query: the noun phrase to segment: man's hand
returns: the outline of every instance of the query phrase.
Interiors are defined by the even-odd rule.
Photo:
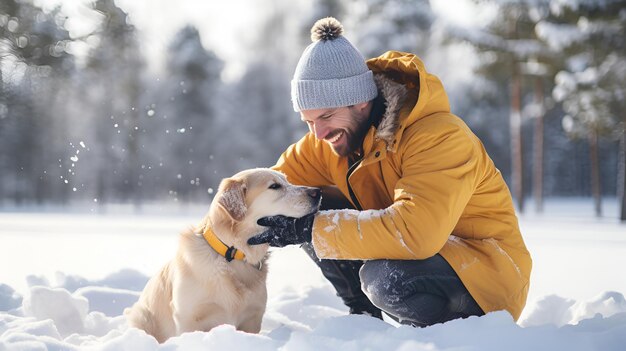
[[[312,241],[312,229],[315,213],[299,218],[287,217],[279,215],[276,216],[264,217],[258,220],[257,223],[262,226],[268,227],[267,230],[251,238],[246,242],[250,245],[255,245],[268,243],[271,247],[283,247],[288,245],[299,244]]]

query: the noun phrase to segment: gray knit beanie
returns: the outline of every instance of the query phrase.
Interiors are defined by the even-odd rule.
[[[328,17],[317,21],[311,29],[311,38],[313,42],[304,51],[297,65],[291,85],[291,93],[294,110],[298,113],[302,110],[343,107],[373,100],[377,95],[377,89],[373,77],[373,73],[368,69],[363,56],[342,34],[343,30],[341,23],[334,18]]]

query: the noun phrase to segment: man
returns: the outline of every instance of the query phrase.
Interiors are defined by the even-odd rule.
[[[508,188],[480,141],[462,121],[451,113],[446,94],[438,78],[426,72],[423,63],[415,55],[391,51],[367,62],[342,34],[342,25],[332,17],[317,22],[311,30],[313,43],[306,48],[297,66],[292,83],[292,98],[294,107],[311,131],[282,155],[275,168],[285,173],[292,183],[325,188],[324,199],[332,198],[333,189],[348,199],[352,209],[326,210],[302,218],[268,217],[258,221],[269,230],[249,240],[250,244],[268,243],[277,247],[303,243],[353,313],[366,313],[380,318],[382,310],[402,323],[420,327],[497,310],[507,310],[517,320],[525,304],[529,285],[531,259],[521,235]]]

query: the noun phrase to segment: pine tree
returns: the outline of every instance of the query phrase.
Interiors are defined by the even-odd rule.
[[[532,113],[536,119],[535,152],[535,167],[539,167],[536,171],[535,184],[537,207],[541,209],[543,196],[541,192],[543,180],[541,166],[543,162],[543,112],[542,76],[549,74],[549,64],[553,61],[552,54],[544,44],[538,40],[534,30],[535,24],[545,10],[547,3],[541,0],[500,1],[478,1],[478,3],[487,3],[497,6],[497,16],[482,30],[457,29],[452,31],[452,36],[467,41],[476,47],[481,64],[477,70],[478,74],[490,80],[496,81],[499,86],[508,85],[509,89],[508,99],[510,108],[509,122],[510,138],[512,191],[520,212],[524,211],[525,206],[523,145],[522,128],[525,112],[529,109],[523,109],[524,97],[524,75],[531,75],[535,77],[535,107]]]
[[[47,13],[31,2],[5,1],[0,4],[0,68],[3,60],[12,67],[11,72],[21,71],[23,75],[19,78],[0,74],[0,119],[4,121],[0,125],[0,148],[7,152],[0,163],[6,165],[7,175],[0,178],[14,193],[12,197],[17,202],[35,200],[40,202],[49,197],[55,184],[59,184],[52,175],[55,170],[56,157],[61,154],[58,139],[52,133],[62,131],[63,105],[57,103],[57,98],[61,91],[58,87],[72,71],[74,66],[73,58],[65,49],[70,39],[69,33],[63,27],[65,19],[60,15],[59,7]],[[13,176],[13,180],[5,179],[9,174]]]
[[[231,144],[218,145],[218,163],[225,165],[221,171],[237,171],[245,168],[272,166],[287,147],[305,134],[306,128],[293,110],[290,97],[290,81],[297,62],[302,52],[288,43],[297,43],[297,47],[303,47],[310,44],[310,34],[307,34],[314,22],[294,22],[290,20],[292,16],[310,18],[310,15],[294,12],[298,9],[287,6],[278,6],[280,1],[273,1],[274,7],[263,21],[257,35],[249,46],[255,55],[251,55],[245,71],[240,80],[231,84],[227,92],[228,96],[220,106],[220,128],[222,135],[238,142]],[[334,1],[321,1],[316,3],[330,4]],[[325,15],[330,13],[321,12]]]
[[[592,191],[595,202],[595,210],[597,217],[602,214],[601,198],[602,189],[598,150],[598,143],[600,138],[624,139],[624,124],[625,92],[623,82],[626,77],[623,67],[626,57],[626,45],[623,39],[623,34],[626,30],[626,0],[608,0],[598,2],[574,1],[551,7],[552,11],[550,18],[538,28],[538,32],[547,43],[567,54],[564,70],[556,76],[556,86],[553,91],[553,95],[557,101],[561,102],[566,115],[563,120],[563,126],[572,138],[583,138],[588,140],[592,167],[591,176]],[[626,202],[624,195],[625,172],[621,171],[620,176],[621,201],[622,205],[621,218],[626,220]],[[626,166],[625,143],[621,142],[621,163],[622,171]]]
[[[158,100],[162,101],[154,117],[150,118],[152,140],[150,149],[153,155],[164,166],[160,166],[164,183],[160,188],[167,189],[177,199],[188,200],[193,195],[205,194],[196,190],[201,184],[205,186],[211,182],[213,177],[211,156],[215,151],[215,144],[219,137],[216,127],[217,102],[222,86],[221,75],[224,64],[212,51],[204,48],[198,30],[191,26],[185,26],[172,39],[167,52],[166,77],[160,88]]]
[[[363,54],[367,58],[379,56],[386,51],[391,50],[414,53],[424,57],[429,46],[430,28],[435,19],[428,0],[368,0],[366,1],[353,1],[349,3],[347,19],[343,24],[347,27],[346,35]]]
[[[89,127],[93,136],[92,161],[94,174],[90,175],[96,180],[95,196],[102,205],[111,194],[118,195],[123,199],[131,199],[138,205],[141,185],[139,178],[140,166],[139,148],[141,131],[139,117],[139,99],[143,90],[142,75],[144,64],[139,48],[135,27],[129,23],[127,14],[111,0],[98,0],[93,5],[93,9],[102,16],[100,25],[91,36],[98,39],[98,45],[92,48],[88,55],[87,69],[83,77],[84,91],[88,94],[85,101],[91,107],[85,110],[91,111]]]

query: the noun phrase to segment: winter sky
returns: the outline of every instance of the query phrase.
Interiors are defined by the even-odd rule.
[[[309,6],[310,1],[302,0],[290,1],[276,0],[268,1],[240,0],[216,1],[177,0],[115,0],[116,4],[127,12],[132,23],[138,28],[142,45],[149,58],[150,68],[158,71],[162,64],[168,43],[176,32],[187,23],[197,27],[201,33],[206,48],[210,48],[226,61],[225,80],[237,78],[245,64],[242,53],[258,25],[264,13],[271,13],[276,7],[291,6]],[[34,1],[48,10],[60,4],[63,12],[69,17],[65,25],[73,37],[80,37],[92,31],[97,16],[87,7],[91,0],[38,0]],[[492,13],[487,6],[478,7],[468,0],[455,0],[453,7],[447,0],[431,0],[432,9],[444,21],[460,25],[474,25],[486,20]],[[87,48],[78,44],[71,49],[78,55],[84,52]]]

